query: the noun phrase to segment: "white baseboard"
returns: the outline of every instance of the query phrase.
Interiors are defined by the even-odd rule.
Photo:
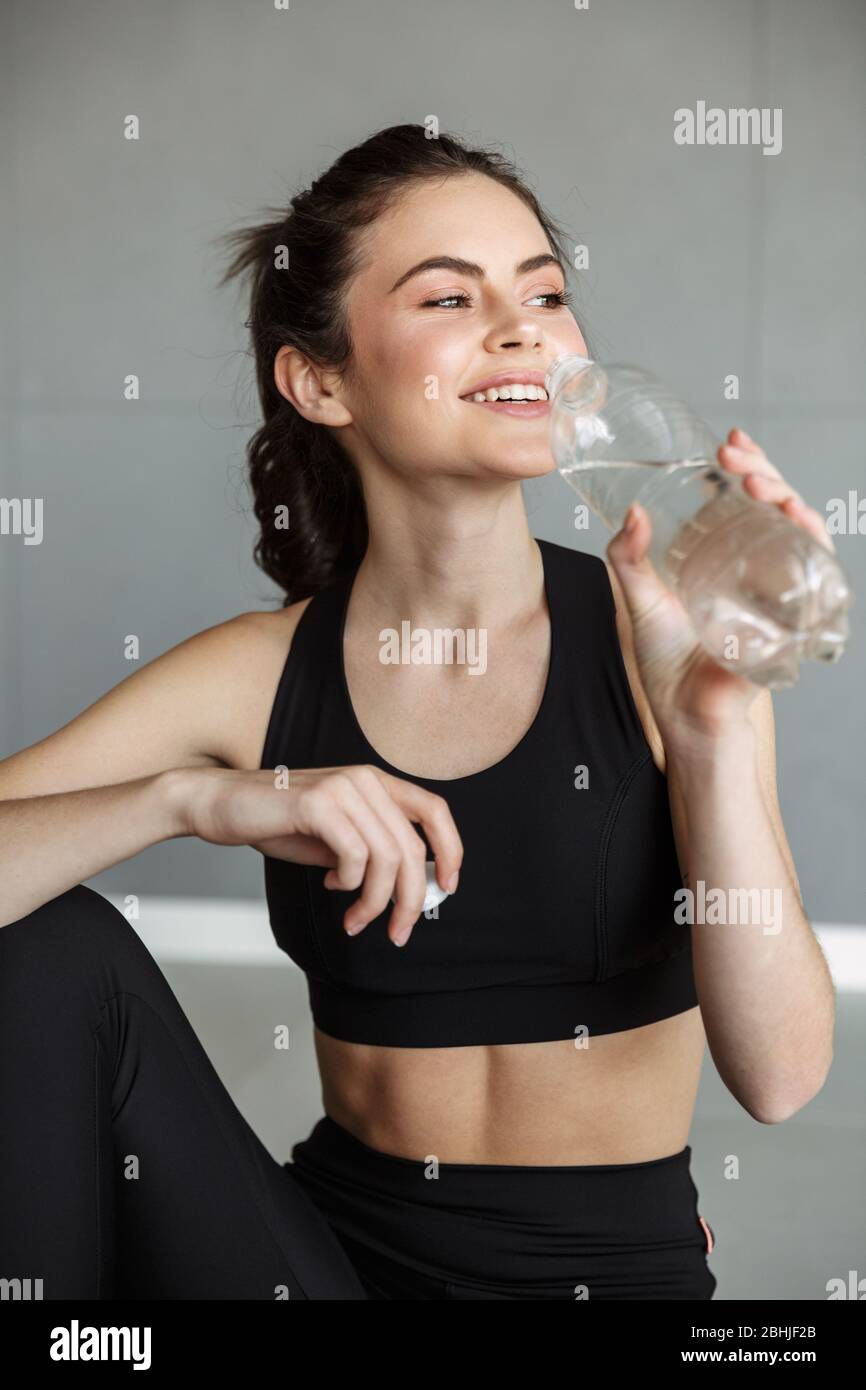
[[[155,896],[138,899],[139,917],[131,923],[158,961],[198,961],[216,964],[283,966],[297,968],[276,945],[269,924],[265,900]],[[841,991],[866,992],[866,926],[816,923],[813,928],[825,954],[836,986]],[[121,911],[127,913],[123,895],[106,893],[106,897]]]
[[[866,992],[866,926],[851,924],[813,924],[813,928],[826,957],[831,974],[838,991]]]
[[[138,899],[138,918],[131,918],[132,925],[158,961],[198,961],[217,964],[296,966],[276,944],[269,923],[265,900],[160,896],[143,896]],[[106,897],[125,915],[129,915],[122,894],[104,893]]]

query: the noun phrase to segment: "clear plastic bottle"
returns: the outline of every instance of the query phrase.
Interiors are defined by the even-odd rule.
[[[758,684],[776,688],[795,684],[804,657],[834,662],[843,654],[849,631],[847,613],[853,596],[835,555],[771,504],[748,496],[741,477],[724,471],[715,460],[719,443],[707,425],[648,371],[628,364],[604,365],[575,354],[553,361],[544,380],[550,403],[550,444],[560,473],[612,532],[619,531],[629,505],[636,500],[648,511],[652,524],[651,559],[658,575],[682,600],[700,643],[717,662]]]

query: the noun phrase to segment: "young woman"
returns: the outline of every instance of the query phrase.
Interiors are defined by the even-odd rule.
[[[248,612],[194,636],[134,674],[57,732],[0,763],[0,1050],[2,1275],[43,1278],[44,1297],[711,1299],[711,1224],[698,1208],[687,1143],[705,1040],[727,1088],[757,1121],[776,1124],[803,1106],[823,1085],[832,1053],[833,986],[802,904],[776,797],[771,697],[702,654],[680,606],[647,565],[650,519],[640,509],[601,559],[530,535],[519,483],[552,471],[542,379],[554,357],[588,349],[568,302],[561,234],[505,159],[410,125],[386,129],[347,153],[271,221],[235,232],[229,276],[252,274],[251,328],[265,422],[248,447],[262,567],[286,593],[279,612]],[[231,1101],[156,964],[124,916],[80,881],[164,838],[188,836],[262,851],[274,934],[308,975],[325,1115],[282,1165],[266,1151]],[[682,925],[674,911],[681,883],[781,891],[783,931]],[[824,526],[742,431],[733,431],[718,462],[829,545]],[[458,632],[485,661],[381,660],[386,633],[408,620],[414,633]],[[448,897],[425,913],[426,862]]]

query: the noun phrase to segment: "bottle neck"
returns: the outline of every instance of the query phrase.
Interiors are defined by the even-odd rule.
[[[550,364],[545,377],[545,388],[549,398],[553,397],[565,381],[579,372],[593,365],[593,359],[576,354],[566,354],[557,358]]]

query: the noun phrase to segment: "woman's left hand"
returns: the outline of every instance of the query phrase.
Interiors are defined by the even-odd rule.
[[[607,554],[621,586],[630,613],[634,648],[642,683],[666,747],[717,738],[743,726],[749,705],[759,692],[759,686],[714,661],[696,639],[687,611],[677,596],[658,577],[647,555],[652,533],[650,517],[639,504],[633,504],[634,523],[630,530],[627,523],[609,543]],[[745,432],[735,428],[717,452],[718,463],[728,472],[743,475],[745,491],[755,499],[774,504],[794,523],[801,526],[831,551],[836,551],[820,512],[808,507]]]

